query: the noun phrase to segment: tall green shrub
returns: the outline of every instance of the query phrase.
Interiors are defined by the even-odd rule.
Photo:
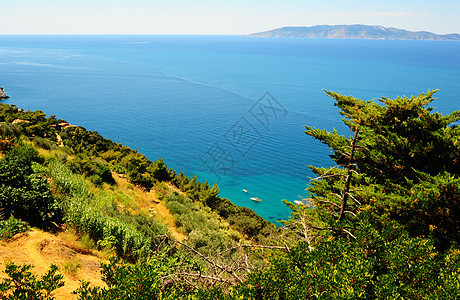
[[[43,158],[39,156],[37,151],[30,145],[24,145],[15,147],[6,153],[4,158],[0,160],[0,205],[3,209],[3,213],[8,217],[12,215],[20,219],[27,221],[36,226],[45,226],[49,225],[51,221],[58,221],[60,218],[60,210],[52,194],[46,179],[42,174],[34,172],[32,165],[37,162],[43,162]]]

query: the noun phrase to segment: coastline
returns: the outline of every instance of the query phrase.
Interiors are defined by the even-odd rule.
[[[0,85],[0,101],[3,100],[11,98],[7,95],[6,94],[4,91],[4,90]]]

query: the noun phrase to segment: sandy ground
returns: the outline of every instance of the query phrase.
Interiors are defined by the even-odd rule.
[[[0,242],[0,279],[7,277],[4,272],[5,260],[10,260],[17,264],[31,264],[35,266],[31,271],[36,275],[41,276],[49,270],[50,264],[57,264],[60,273],[64,275],[65,285],[51,293],[58,299],[77,299],[77,296],[70,294],[80,286],[80,280],[88,281],[92,285],[101,286],[105,285],[101,279],[100,270],[100,260],[97,256],[90,254],[81,247],[77,247],[75,243],[62,238],[56,235],[36,229],[33,229],[26,234],[18,234],[10,240],[6,242]],[[74,275],[71,271],[65,270],[64,266],[77,262],[80,266],[74,269]]]

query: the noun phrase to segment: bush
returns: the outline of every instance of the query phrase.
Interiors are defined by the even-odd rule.
[[[88,177],[91,181],[97,185],[101,185],[103,181],[104,182],[114,185],[115,181],[112,175],[111,171],[106,162],[100,159],[93,159],[81,154],[69,162],[69,166],[71,170],[75,173]]]
[[[19,266],[11,262],[6,262],[5,272],[9,277],[0,282],[0,299],[19,299],[50,300],[55,298],[51,296],[52,291],[60,287],[64,286],[63,277],[64,276],[56,274],[58,269],[56,265],[51,265],[50,270],[40,278],[31,273],[32,265],[27,265]]]
[[[175,225],[183,229],[188,236],[187,243],[196,249],[205,252],[216,251],[220,251],[231,245],[236,241],[240,241],[241,237],[239,233],[231,229],[227,223],[222,221],[218,214],[211,211],[211,209],[199,203],[194,203],[190,198],[177,194],[170,194],[165,197],[167,207],[173,215],[175,219]]]
[[[340,238],[330,238],[321,242],[313,251],[308,251],[308,245],[302,241],[288,253],[277,256],[268,268],[251,273],[246,281],[237,288],[238,294],[245,299],[458,299],[460,276],[460,252],[454,249],[446,256],[437,254],[431,242],[426,239],[409,237],[407,233],[394,223],[370,224],[366,220],[360,224],[356,241]]]
[[[0,128],[0,133],[3,138],[12,139],[19,138],[21,134],[21,129],[20,125],[16,124],[2,124],[2,126]]]
[[[94,299],[118,299],[122,300],[129,299],[181,299],[185,296],[177,286],[164,285],[160,279],[161,276],[167,275],[170,267],[170,257],[159,257],[146,260],[134,265],[120,262],[116,259],[112,258],[109,263],[102,264],[102,274],[104,282],[107,284],[108,288],[90,287],[88,283],[83,282],[79,289],[74,292],[81,299],[89,300]]]
[[[239,207],[226,198],[218,197],[219,189],[215,183],[211,188],[208,182],[202,183],[198,181],[196,176],[190,178],[181,172],[179,174],[175,174],[175,172],[170,172],[170,176],[174,184],[188,195],[194,201],[203,203],[229,222],[235,229],[251,238],[255,238],[257,240],[261,240],[271,234],[276,229],[275,225],[265,220],[254,212],[253,210],[243,207]]]
[[[22,232],[26,232],[28,229],[27,223],[20,220],[15,219],[14,217],[10,216],[11,217],[6,220],[4,220],[0,221],[0,239],[3,240],[7,240],[11,238],[15,235]]]
[[[55,153],[55,158],[60,162],[65,164],[66,162],[67,164],[68,154],[64,151],[59,151]]]
[[[152,173],[155,179],[159,181],[169,181],[172,179],[171,176],[170,172],[162,159],[161,158],[154,162],[151,173]]]
[[[35,146],[46,150],[50,150],[50,149],[54,147],[52,146],[56,147],[56,144],[51,142],[49,139],[37,136],[33,138],[33,142]]]
[[[0,139],[0,152],[4,152],[8,151],[13,147],[15,146],[14,142],[10,139]]]
[[[22,145],[24,146],[15,147],[6,153],[4,159],[0,160],[0,204],[6,217],[13,215],[17,218],[30,222],[33,226],[45,226],[49,225],[51,221],[60,221],[60,211],[56,203],[46,180],[41,174],[34,172],[32,165],[35,162],[42,162],[43,158],[39,156],[37,151],[31,145]]]

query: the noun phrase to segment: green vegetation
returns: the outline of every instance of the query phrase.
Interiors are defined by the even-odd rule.
[[[175,218],[176,226],[182,229],[188,235],[188,245],[203,253],[208,253],[212,250],[214,252],[221,252],[241,239],[241,235],[236,231],[231,229],[228,223],[221,221],[219,216],[208,208],[203,206],[200,202],[194,202],[190,199],[177,193],[166,196],[166,203],[168,208]]]
[[[177,176],[173,173],[172,178],[172,182],[189,196],[190,198],[207,206],[217,213],[223,218],[227,220],[236,230],[245,234],[250,237],[260,240],[267,236],[274,231],[274,225],[264,219],[248,208],[236,206],[227,199],[218,197],[219,189],[217,185],[209,186],[208,182],[200,183],[195,176],[191,178],[181,172]]]
[[[39,278],[30,271],[33,267],[29,265],[18,266],[12,262],[7,262],[5,272],[9,277],[0,282],[0,299],[19,299],[50,300],[55,298],[50,295],[53,290],[54,290],[64,285],[63,279],[63,275],[56,274],[58,268],[54,265],[51,265],[50,269],[46,274]]]
[[[49,188],[47,181],[41,174],[34,169],[34,163],[43,162],[43,157],[39,156],[37,151],[31,145],[24,145],[22,146],[14,147],[6,153],[4,158],[0,162],[0,205],[3,215],[7,218],[11,216],[24,220],[35,226],[49,226],[51,221],[57,221],[60,217],[60,211]]]
[[[15,235],[19,233],[26,232],[28,229],[28,225],[26,222],[19,220],[15,219],[12,215],[6,220],[0,220],[0,240],[7,240],[11,238]]]
[[[153,250],[159,247],[160,242],[157,237],[166,233],[166,227],[152,218],[140,215],[132,215],[128,212],[121,212],[109,198],[109,206],[99,202],[91,192],[88,183],[79,176],[73,173],[64,165],[54,160],[49,160],[48,165],[49,174],[53,181],[53,187],[61,199],[60,205],[64,215],[64,220],[78,231],[87,234],[96,242],[104,240],[114,237],[112,246],[115,248],[118,255],[132,261],[137,258],[149,256]]]
[[[337,165],[329,169],[310,167],[319,176],[308,189],[311,195],[308,205],[290,205],[293,210],[293,217],[285,224],[299,236],[300,243],[287,254],[275,259],[267,269],[252,273],[238,290],[246,298],[297,299],[312,298],[337,299],[456,299],[460,291],[459,211],[460,207],[458,188],[460,142],[460,128],[452,124],[460,120],[460,112],[455,112],[447,116],[431,112],[432,92],[409,98],[381,99],[381,105],[372,101],[366,101],[327,92],[333,98],[353,135],[348,137],[332,132],[307,127],[306,134],[326,143],[332,150],[332,157]]]
[[[195,178],[190,178],[181,172],[179,174],[168,168],[162,159],[152,162],[143,155],[127,147],[104,138],[96,132],[87,130],[82,127],[71,126],[63,120],[56,119],[54,115],[47,118],[43,111],[27,112],[10,105],[0,104],[0,116],[2,141],[18,141],[21,136],[25,139],[31,139],[37,147],[47,150],[53,149],[56,159],[68,166],[72,172],[83,175],[95,184],[101,186],[105,183],[114,184],[114,180],[111,171],[124,175],[132,183],[149,190],[158,182],[170,182],[183,191],[194,201],[198,201],[209,207],[225,219],[238,231],[242,232],[249,238],[255,238],[259,240],[269,235],[276,228],[273,224],[265,220],[249,209],[236,206],[227,199],[218,197],[219,190],[217,186],[210,186],[207,182],[201,183]],[[10,124],[15,120],[26,120],[15,124]],[[6,142],[5,147],[11,147],[10,143]]]
[[[109,263],[102,264],[102,272],[104,280],[107,284],[109,288],[90,287],[88,283],[83,282],[82,286],[74,292],[80,297],[78,298],[87,300],[94,299],[134,299],[179,299],[185,296],[182,290],[171,286],[164,286],[159,277],[167,275],[171,267],[170,262],[167,257],[162,257],[165,258],[161,260],[155,259],[150,259],[135,265],[130,265],[119,263],[116,259],[112,259]]]
[[[79,268],[81,268],[81,263],[79,260],[75,259],[72,259],[65,263],[63,267],[65,272],[67,272],[73,276],[75,276],[77,273]]]
[[[413,299],[457,299],[460,292],[460,160],[460,110],[445,116],[430,108],[434,92],[395,99],[382,98],[379,103],[327,92],[334,101],[351,133],[347,136],[306,126],[306,134],[329,146],[336,165],[330,168],[310,166],[318,176],[307,189],[310,196],[303,204],[286,203],[292,210],[292,216],[279,231],[250,210],[236,206],[227,199],[220,198],[218,187],[169,169],[161,159],[153,163],[137,152],[79,127],[60,128],[61,120],[46,117],[40,112],[23,112],[14,107],[1,105],[0,115],[1,149],[3,156],[0,160],[0,210],[9,223],[1,223],[12,234],[23,225],[10,216],[44,228],[54,223],[65,223],[102,250],[116,253],[116,257],[102,265],[102,276],[108,287],[92,287],[85,281],[75,293],[80,299]],[[117,186],[117,178],[126,178],[130,183],[129,189],[137,186],[156,195],[158,202],[165,205],[174,219],[175,226],[188,237],[182,241],[172,238],[166,226],[149,210],[141,207]],[[9,263],[7,271],[9,278],[0,285],[0,292],[13,293],[12,278],[24,278],[23,283],[38,281],[29,273],[30,266],[14,267]],[[30,285],[35,293],[47,285]],[[29,121],[11,124],[17,117]],[[46,155],[39,155],[29,140]],[[69,264],[68,270],[78,268]],[[55,138],[61,136],[62,144]]]

